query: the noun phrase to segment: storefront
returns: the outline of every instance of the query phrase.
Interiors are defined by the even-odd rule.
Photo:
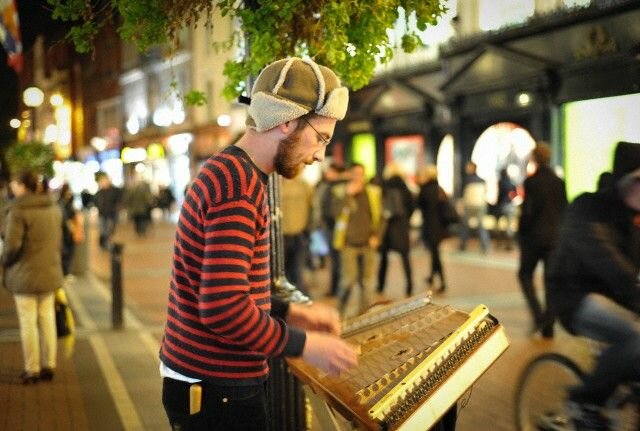
[[[528,24],[480,34],[466,39],[456,40],[441,48],[439,61],[377,78],[372,84],[352,94],[348,116],[337,132],[347,144],[344,151],[348,162],[352,152],[349,148],[358,134],[371,133],[375,137],[377,173],[394,155],[387,150],[388,143],[411,136],[422,136],[423,148],[415,165],[437,163],[442,184],[459,196],[464,164],[469,160],[478,161],[480,171],[491,184],[501,168],[508,168],[516,183],[523,179],[526,155],[536,140],[550,142],[553,151],[552,164],[567,179],[570,197],[582,190],[593,189],[596,179],[590,160],[583,159],[589,154],[597,154],[604,170],[610,165],[610,150],[618,139],[640,142],[637,126],[640,86],[640,34],[636,31],[640,16],[640,5],[636,2],[621,2],[567,10],[528,20]],[[505,135],[513,141],[513,134],[520,143],[504,144]]]

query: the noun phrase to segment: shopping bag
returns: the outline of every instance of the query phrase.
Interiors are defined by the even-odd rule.
[[[56,322],[57,336],[63,340],[64,353],[65,357],[70,357],[73,353],[75,342],[75,320],[64,288],[58,288],[55,293],[54,306],[55,304],[55,318]]]
[[[320,229],[316,229],[311,232],[310,237],[310,250],[312,255],[317,256],[325,256],[329,254],[329,246],[324,234],[324,232]]]
[[[55,303],[55,315],[57,335],[59,339],[72,333],[72,329],[70,326],[68,318],[68,308],[69,308],[68,304],[63,302],[59,300],[58,292],[56,292]],[[65,292],[61,289],[57,289],[63,292]]]

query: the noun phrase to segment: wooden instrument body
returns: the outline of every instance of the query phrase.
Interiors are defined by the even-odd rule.
[[[488,312],[485,306],[480,305],[469,314],[444,306],[433,305],[425,296],[387,305],[346,322],[342,337],[360,348],[359,366],[337,377],[331,377],[299,359],[288,359],[290,371],[317,394],[333,409],[360,428],[372,430],[426,430],[438,421],[508,347],[508,341],[502,327]]]

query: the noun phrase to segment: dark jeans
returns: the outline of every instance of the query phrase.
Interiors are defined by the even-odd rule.
[[[573,331],[577,334],[602,342],[607,345],[599,355],[595,369],[584,381],[584,385],[570,389],[570,397],[576,401],[600,405],[604,405],[609,397],[613,394],[618,385],[623,383],[640,381],[640,328],[637,322],[637,316],[605,296],[597,294],[589,294],[580,303],[574,314],[571,322]]]
[[[107,250],[111,245],[111,237],[113,236],[117,223],[117,219],[114,215],[114,217],[99,216],[99,243],[101,248]]]
[[[201,412],[191,415],[189,411],[189,389],[191,384],[173,379],[163,378],[163,404],[173,431],[208,431],[213,430],[236,431],[269,431],[269,424],[267,418],[265,389],[263,384],[249,386],[228,387],[215,385],[202,382],[202,393]]]
[[[534,275],[534,271],[539,261],[542,261],[545,269],[546,269],[551,248],[550,246],[537,246],[529,244],[521,244],[521,248],[520,265],[518,275],[521,287],[534,322],[534,329],[541,329],[543,336],[552,336],[555,318],[548,308],[544,312],[541,304],[536,295],[533,279]],[[548,303],[548,298],[545,285],[545,302]]]

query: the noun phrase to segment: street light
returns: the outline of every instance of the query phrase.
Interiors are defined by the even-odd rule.
[[[43,91],[36,87],[29,87],[24,90],[23,95],[23,101],[26,106],[29,107],[32,112],[32,121],[33,129],[29,131],[30,138],[33,140],[37,126],[36,119],[36,108],[43,104],[44,99],[44,95]]]
[[[35,87],[30,87],[25,89],[23,93],[23,101],[25,105],[31,108],[35,108],[39,106],[43,103],[44,99],[44,93],[39,88]]]

